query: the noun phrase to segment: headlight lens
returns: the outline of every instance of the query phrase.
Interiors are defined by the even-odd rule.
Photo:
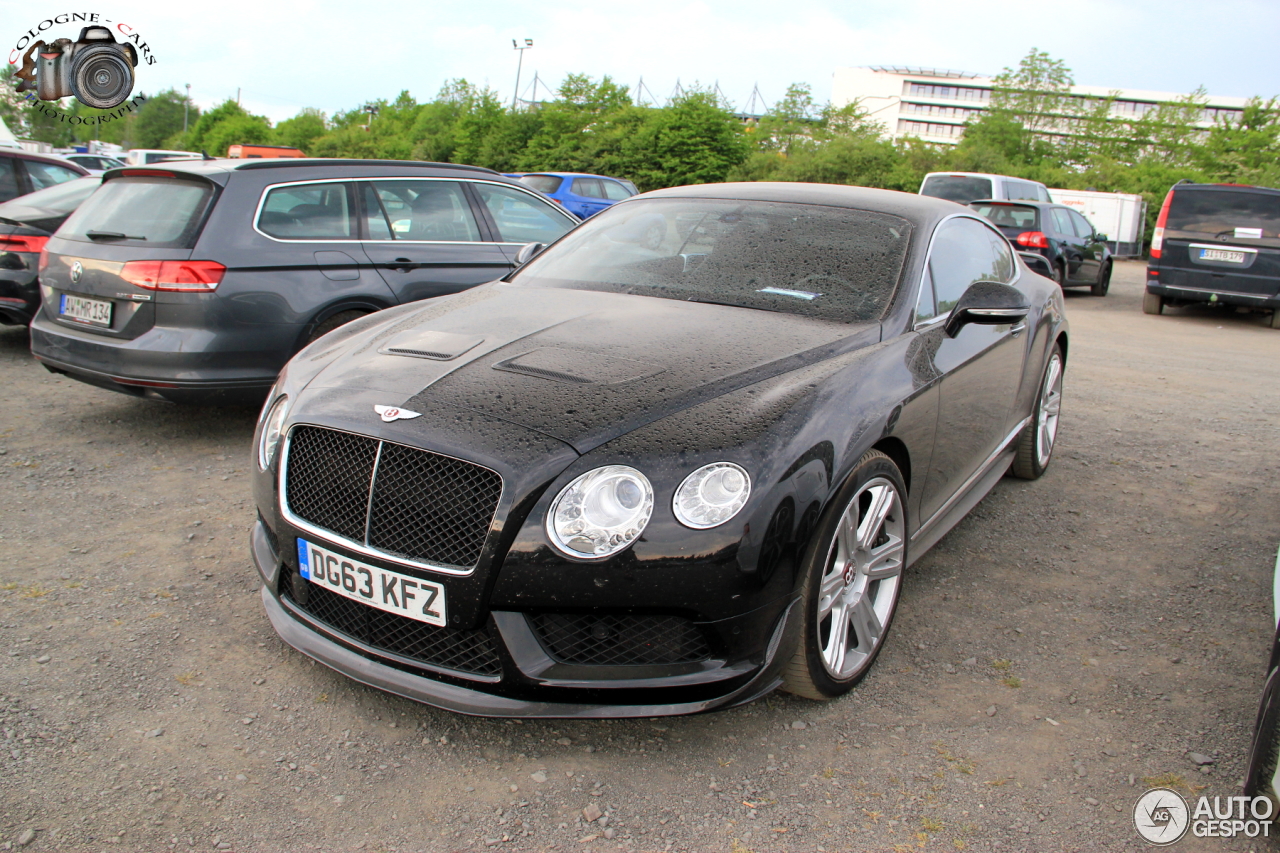
[[[258,450],[258,462],[260,469],[264,471],[268,469],[272,463],[281,437],[281,432],[288,409],[288,395],[282,395],[273,402],[264,418]]]
[[[547,522],[547,533],[555,547],[570,556],[587,559],[602,559],[625,549],[641,535],[650,519],[654,502],[652,485],[642,473],[628,466],[611,465],[595,469],[576,478],[559,493],[552,505]]]
[[[697,529],[706,529],[725,523],[736,515],[746,503],[751,490],[750,477],[743,468],[733,463],[719,462],[697,469],[684,480],[676,491],[673,501],[673,511],[679,521],[686,526]]]

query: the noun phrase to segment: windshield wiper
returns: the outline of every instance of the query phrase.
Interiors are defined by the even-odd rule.
[[[718,300],[696,296],[689,296],[684,301],[694,302],[704,304],[742,308],[750,310],[757,310],[769,312],[776,312],[776,309],[754,305],[745,304],[737,302],[725,301]]]
[[[130,236],[120,232],[109,231],[87,230],[85,235],[93,240],[116,240],[125,239],[145,241],[146,236]]]

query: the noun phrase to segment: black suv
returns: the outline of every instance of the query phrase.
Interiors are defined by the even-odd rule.
[[[108,171],[102,185],[48,241],[40,262],[43,306],[31,325],[31,351],[49,370],[117,391],[179,402],[245,402],[263,397],[288,359],[306,344],[349,320],[387,307],[456,292],[501,277],[515,266],[518,249],[527,243],[551,243],[578,223],[575,218],[513,179],[476,167],[403,161],[282,159],[238,161],[180,161]]]
[[[1105,234],[1098,233],[1083,215],[1064,205],[1043,202],[982,200],[970,203],[969,207],[994,224],[1023,253],[1033,252],[1042,255],[1049,264],[1050,277],[1062,287],[1089,286],[1094,296],[1105,296],[1109,289],[1113,261]]]
[[[63,182],[0,204],[0,325],[28,325],[40,305],[37,271],[40,254],[50,237],[80,204],[84,202],[100,185],[100,177],[89,176]]]
[[[1241,306],[1271,311],[1271,328],[1280,329],[1280,190],[1243,185],[1179,183],[1169,191],[1159,214],[1150,249],[1146,291],[1143,308],[1147,314],[1161,314],[1165,306],[1205,303]]]

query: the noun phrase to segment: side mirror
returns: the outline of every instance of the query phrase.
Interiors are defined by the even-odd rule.
[[[518,251],[515,260],[516,266],[522,266],[546,248],[545,244],[538,242],[532,242],[522,246]]]
[[[1026,296],[1019,290],[1004,283],[980,280],[969,287],[954,307],[945,327],[946,335],[954,338],[964,326],[969,324],[990,325],[1012,324],[1026,317],[1030,310],[1030,304]]]
[[[1030,270],[1039,275],[1049,278],[1053,278],[1053,270],[1048,260],[1044,256],[1034,252],[1018,251],[1019,255]]]
[[[1095,236],[1095,240],[1099,242],[1108,242],[1109,238],[1107,234],[1101,233],[1096,233]]]

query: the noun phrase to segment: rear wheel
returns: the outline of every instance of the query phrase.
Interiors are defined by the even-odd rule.
[[[1064,287],[1066,283],[1066,272],[1065,265],[1061,262],[1057,262],[1053,264],[1053,280],[1060,288]]]
[[[1157,315],[1162,314],[1164,306],[1164,300],[1160,295],[1149,292],[1145,293],[1143,301],[1143,313],[1151,315]]]
[[[1108,293],[1112,270],[1112,264],[1107,261],[1102,267],[1097,281],[1093,284],[1091,289],[1092,295],[1102,297]]]
[[[784,675],[784,690],[817,701],[844,695],[865,676],[883,645],[897,605],[906,558],[906,489],[899,469],[887,455],[873,450],[864,455],[822,520],[804,561],[804,580],[801,590],[801,639]]]
[[[1030,480],[1037,479],[1044,473],[1050,462],[1058,428],[1063,384],[1064,366],[1060,345],[1055,343],[1045,370],[1030,422],[1019,437],[1011,472],[1017,477]]]
[[[364,316],[369,312],[358,310],[347,310],[335,314],[318,324],[307,339],[306,344],[309,345],[330,332],[349,322]]]
[[[1272,329],[1280,329],[1280,309],[1275,309],[1272,313],[1270,325]]]

